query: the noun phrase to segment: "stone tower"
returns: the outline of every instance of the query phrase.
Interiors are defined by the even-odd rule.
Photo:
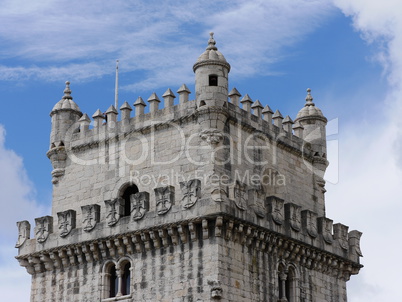
[[[140,96],[134,103],[135,113],[132,117],[132,107],[126,102],[118,109],[111,105],[103,115],[99,109],[91,117],[82,113],[72,98],[68,81],[62,98],[51,111],[52,125],[50,148],[47,154],[52,164],[53,199],[51,215],[35,219],[34,238],[30,240],[30,222],[18,222],[17,260],[32,276],[31,302],[67,301],[267,301],[296,302],[319,301],[346,301],[346,280],[361,269],[360,232],[326,218],[324,196],[325,190],[324,173],[327,166],[325,128],[327,120],[314,103],[309,89],[305,104],[293,122],[291,118],[251,100],[247,93],[240,101],[241,94],[234,88],[228,93],[230,65],[218,50],[212,33],[206,50],[192,67],[195,73],[195,100],[189,100],[189,90],[185,84],[178,89],[179,100],[175,106],[175,95],[170,88],[163,95],[164,108],[159,108],[160,98],[154,93],[145,102]]]

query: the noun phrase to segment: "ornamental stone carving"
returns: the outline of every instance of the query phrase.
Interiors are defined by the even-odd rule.
[[[184,208],[189,208],[191,207],[199,200],[201,192],[201,181],[198,179],[193,179],[186,182],[180,182],[180,187],[183,195],[182,199],[182,203]]]
[[[333,240],[332,229],[333,222],[332,220],[325,217],[319,217],[318,220],[319,231],[322,235],[325,242],[329,244],[332,244]]]
[[[232,198],[237,208],[238,208],[243,211],[247,210],[247,206],[248,194],[246,185],[241,183],[238,181],[236,181],[236,183],[232,188],[232,194],[231,198]]]
[[[113,200],[107,200],[105,201],[106,209],[106,219],[108,226],[112,226],[116,224],[119,220],[123,213],[124,206],[124,200],[121,198],[117,198]]]
[[[58,227],[60,231],[60,236],[62,237],[66,237],[71,231],[71,230],[75,228],[76,224],[76,212],[73,210],[66,210],[68,211],[59,212],[57,213],[58,219]]]
[[[318,236],[317,219],[317,214],[311,211],[307,210],[304,210],[301,212],[302,216],[302,225],[305,230],[310,237],[315,238]]]
[[[282,225],[284,221],[284,201],[281,199],[274,196],[271,196],[267,198],[267,199],[269,206],[269,211],[274,222],[279,225]]]
[[[295,231],[297,231],[297,232],[301,230],[301,207],[295,204],[291,203],[287,203],[286,205],[285,203],[285,215],[286,219],[289,223],[290,227]]]
[[[217,281],[213,280],[213,281],[208,280],[208,283],[211,287],[211,298],[215,300],[220,300],[222,297],[223,290],[221,285],[220,282],[221,281]]]
[[[83,220],[82,219],[83,228],[85,232],[89,232],[94,229],[96,225],[100,220],[100,206],[95,204],[91,204],[91,205],[82,206],[81,208],[82,212]]]
[[[348,226],[338,223],[333,225],[334,235],[334,239],[337,240],[342,249],[347,250],[348,248]]]
[[[348,235],[348,241],[350,250],[353,256],[357,256],[356,255],[361,257],[363,256],[360,247],[360,239],[362,235],[362,232],[355,230],[351,231],[350,231]]]
[[[254,211],[255,214],[260,218],[265,218],[266,213],[266,209],[264,205],[264,200],[259,190],[253,189],[251,190],[249,190],[248,195],[251,202],[251,207]]]
[[[174,203],[174,187],[172,186],[165,186],[167,187],[163,187],[155,188],[154,190],[156,199],[156,203],[157,211],[158,215],[162,215],[168,212],[171,208]]]
[[[210,128],[212,129],[208,129],[204,130],[200,133],[200,137],[204,140],[209,144],[212,145],[216,145],[220,143],[223,139],[223,135],[219,130]]]
[[[37,242],[42,243],[46,241],[49,235],[49,234],[53,232],[53,217],[51,216],[43,216],[45,217],[35,218],[35,223],[36,225],[34,231]]]
[[[134,194],[130,195],[131,210],[131,215],[133,220],[138,220],[144,217],[145,213],[149,211],[149,193],[147,192],[139,192]]]
[[[18,248],[24,244],[27,239],[30,239],[30,232],[31,226],[29,222],[25,220],[23,221],[21,221],[17,222],[18,232],[18,239],[16,244],[15,247]]]

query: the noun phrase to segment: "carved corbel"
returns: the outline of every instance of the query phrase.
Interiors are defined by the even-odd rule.
[[[176,229],[172,227],[168,227],[167,232],[168,230],[168,234],[171,238],[173,245],[178,245],[179,241],[179,240]]]
[[[222,235],[223,218],[222,216],[218,216],[216,219],[215,226],[215,236],[217,237],[221,237]]]
[[[202,222],[202,227],[203,239],[208,239],[209,237],[208,222],[208,220],[207,219],[203,219]]]

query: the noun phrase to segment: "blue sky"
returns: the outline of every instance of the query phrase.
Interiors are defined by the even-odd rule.
[[[175,91],[184,83],[194,92],[194,76],[191,67],[206,46],[210,31],[214,32],[218,47],[232,66],[229,82],[230,89],[236,87],[241,93],[294,118],[304,104],[306,88],[310,87],[316,104],[330,120],[338,121],[339,129],[334,129],[331,174],[327,187],[327,217],[363,231],[362,243],[364,268],[359,276],[353,276],[348,285],[350,302],[398,300],[398,274],[389,272],[383,277],[384,267],[396,265],[391,263],[392,255],[399,256],[396,252],[388,251],[389,257],[383,255],[391,243],[397,249],[402,247],[402,242],[394,242],[402,230],[398,215],[402,209],[399,199],[401,178],[401,128],[399,117],[402,112],[402,54],[402,18],[398,14],[402,8],[400,1],[351,0],[319,1],[310,0],[290,1],[203,1],[199,4],[185,1],[49,1],[3,0],[0,11],[0,165],[0,188],[3,193],[0,197],[0,204],[4,209],[0,215],[1,231],[0,271],[8,271],[7,278],[0,276],[0,291],[15,298],[14,280],[19,280],[18,301],[27,301],[29,294],[29,276],[13,258],[17,251],[13,247],[17,237],[16,221],[27,219],[33,224],[33,218],[50,213],[52,187],[50,174],[51,166],[46,154],[49,145],[50,125],[49,113],[56,102],[62,98],[65,80],[71,81],[72,95],[82,111],[91,116],[98,108],[104,111],[114,102],[114,76],[115,60],[120,59],[120,103],[127,100],[131,105],[139,95],[146,100],[154,91],[161,97],[168,87]]]

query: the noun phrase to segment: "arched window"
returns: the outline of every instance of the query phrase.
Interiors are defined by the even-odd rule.
[[[130,295],[131,273],[131,264],[128,259],[124,259],[115,264],[115,261],[108,261],[104,267],[103,280],[103,299],[125,296]]]
[[[110,282],[109,289],[109,297],[115,297],[118,293],[118,279],[115,265],[112,265],[110,269],[109,282]]]
[[[122,295],[126,295],[130,294],[130,270],[131,266],[129,262],[127,262],[123,267],[123,271],[121,280],[122,284],[122,288],[121,291]]]
[[[278,295],[279,299],[278,302],[298,302],[299,300],[298,298],[299,294],[297,286],[297,280],[296,273],[294,267],[290,266],[286,269],[284,265],[280,264],[278,268]]]
[[[209,75],[209,86],[218,86],[218,76],[216,75]]]
[[[130,197],[131,195],[139,192],[138,188],[135,184],[128,186],[124,191],[122,195],[122,197],[124,201],[124,209],[123,216],[129,216],[131,212],[131,204]]]

